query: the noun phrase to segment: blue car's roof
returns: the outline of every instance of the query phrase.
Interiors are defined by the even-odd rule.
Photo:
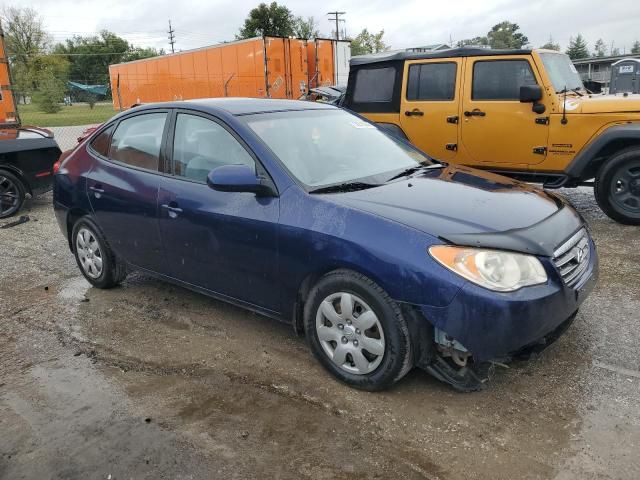
[[[251,98],[205,98],[174,102],[147,104],[139,108],[143,109],[145,108],[163,106],[174,108],[193,108],[213,113],[224,111],[233,115],[243,115],[257,113],[263,113],[280,111],[313,110],[329,109],[336,108],[330,105],[306,101],[273,99]]]

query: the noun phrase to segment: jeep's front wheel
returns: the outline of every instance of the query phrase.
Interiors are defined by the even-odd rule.
[[[598,173],[596,178],[594,192],[597,203],[607,216],[620,223],[631,225],[640,225],[640,148],[634,147],[619,152],[606,161]]]

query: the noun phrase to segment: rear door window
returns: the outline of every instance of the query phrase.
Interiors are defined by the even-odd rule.
[[[226,165],[243,165],[256,166],[253,158],[234,136],[221,125],[201,116],[180,113],[177,117],[175,129],[173,148],[173,161],[174,175],[200,182],[206,182],[207,176],[215,168]]]
[[[91,143],[91,147],[94,151],[102,156],[107,157],[109,151],[110,143],[110,137],[113,130],[113,124],[101,132]]]
[[[455,96],[456,73],[457,65],[454,63],[429,63],[425,64],[414,64],[409,67],[407,90],[407,100],[414,101],[444,101],[453,100]]]
[[[368,103],[391,102],[393,98],[396,74],[396,69],[392,67],[382,67],[384,68],[362,69],[357,72],[353,101],[356,103]]]
[[[158,172],[161,145],[167,116],[167,112],[158,112],[138,115],[122,120],[118,125],[112,137],[109,152],[110,159],[132,166]]]
[[[528,61],[524,60],[492,60],[488,61],[475,61],[473,69],[472,100],[520,100],[520,86],[537,84],[534,74]]]

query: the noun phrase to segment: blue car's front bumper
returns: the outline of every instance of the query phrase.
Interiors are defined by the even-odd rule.
[[[471,352],[475,361],[483,361],[506,356],[536,342],[555,331],[566,321],[572,317],[593,288],[597,280],[598,272],[598,262],[596,250],[592,243],[592,255],[587,269],[577,284],[572,287],[565,286],[560,279],[551,279],[544,285],[523,288],[515,292],[507,293],[499,293],[488,290],[474,284],[468,283],[460,289],[451,303],[445,307],[419,306],[421,312],[433,326],[442,330],[457,340]]]

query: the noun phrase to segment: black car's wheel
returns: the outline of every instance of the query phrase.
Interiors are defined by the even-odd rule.
[[[619,152],[606,161],[596,177],[594,194],[597,202],[601,209],[612,219],[624,224],[635,225],[640,225],[640,148],[634,147]]]
[[[114,254],[100,230],[94,222],[87,217],[83,217],[74,224],[72,235],[73,249],[77,264],[85,277],[94,287],[105,289],[111,288],[123,281],[126,276],[126,265]]]
[[[14,215],[19,211],[23,204],[25,199],[26,189],[23,183],[18,177],[11,173],[0,169],[0,218],[5,218]]]
[[[356,388],[373,391],[387,388],[404,376],[412,367],[409,330],[399,307],[382,288],[365,276],[346,270],[338,270],[325,275],[310,292],[304,310],[304,322],[307,339],[312,351],[325,368],[342,381]]]

